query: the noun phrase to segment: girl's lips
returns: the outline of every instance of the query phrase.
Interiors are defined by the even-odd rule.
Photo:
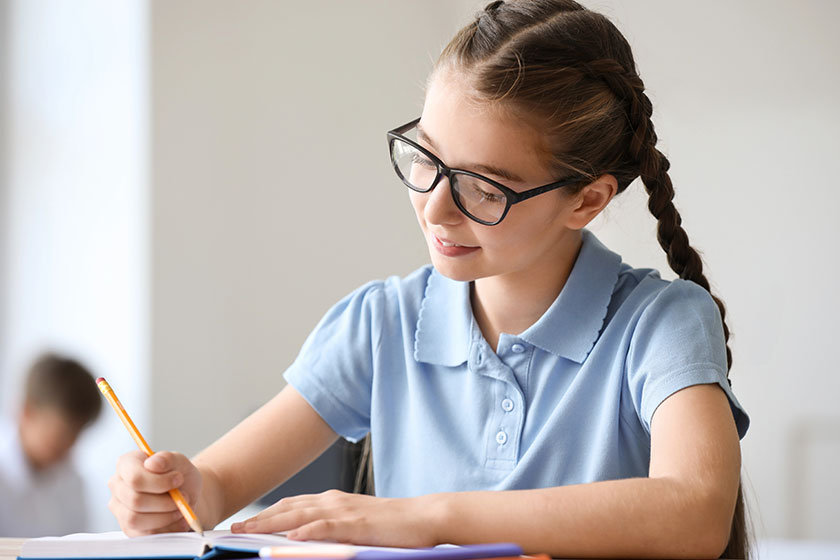
[[[448,257],[457,257],[467,255],[476,251],[481,247],[473,247],[457,245],[452,241],[446,239],[442,239],[432,234],[434,248],[441,254]]]
[[[448,247],[451,246],[455,246],[467,248],[477,248],[475,247],[467,246],[458,244],[451,240],[445,238],[441,238],[433,234],[435,238],[440,244]]]

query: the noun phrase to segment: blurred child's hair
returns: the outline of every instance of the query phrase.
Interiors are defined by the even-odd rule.
[[[65,418],[82,426],[90,424],[97,418],[101,408],[101,397],[92,374],[78,361],[53,353],[45,353],[37,358],[28,371],[25,384],[25,403],[39,407],[50,407],[60,412]]]

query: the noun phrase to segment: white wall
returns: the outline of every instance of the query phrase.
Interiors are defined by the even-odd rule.
[[[152,365],[154,439],[162,446],[195,453],[283,387],[282,373],[296,355],[306,335],[330,305],[368,279],[409,272],[428,259],[404,188],[393,176],[387,153],[386,131],[418,116],[422,106],[422,84],[435,56],[454,28],[448,1],[398,3],[383,0],[363,2],[316,1],[291,4],[263,1],[241,4],[219,1],[152,2],[152,41]]]
[[[8,190],[7,159],[8,114],[7,107],[8,85],[9,38],[11,27],[9,19],[9,2],[5,0],[0,0],[0,224],[3,224],[7,221],[7,194]],[[6,292],[7,276],[6,272],[7,252],[7,237],[1,225],[0,227],[0,356],[6,355],[5,326],[3,319],[6,315]],[[0,391],[0,412],[2,410],[5,391]],[[3,377],[2,370],[0,370],[0,387],[3,387]]]
[[[146,132],[147,122],[145,62],[146,52],[145,9],[141,1],[78,0],[72,3],[35,0],[13,0],[4,4],[8,17],[8,80],[4,84],[7,146],[6,204],[2,236],[6,248],[3,265],[5,310],[2,319],[2,404],[5,415],[15,415],[20,396],[21,376],[37,352],[49,347],[73,355],[89,366],[96,375],[106,375],[139,425],[147,424],[147,307]],[[75,453],[89,488],[95,528],[104,529],[116,526],[106,508],[108,494],[105,482],[112,472],[117,456],[135,445],[107,406],[100,420],[83,437]]]

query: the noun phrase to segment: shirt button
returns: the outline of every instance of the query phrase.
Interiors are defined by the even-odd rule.
[[[506,443],[507,439],[507,434],[502,430],[500,430],[496,435],[496,440],[499,445],[503,445]]]
[[[522,353],[525,351],[525,347],[523,345],[516,343],[511,346],[511,350],[515,353]]]
[[[512,400],[508,398],[506,398],[502,400],[501,405],[502,409],[506,412],[509,412],[513,410],[514,406],[514,404]]]
[[[481,365],[483,360],[483,354],[480,352],[479,352],[476,357],[476,363],[477,365]]]

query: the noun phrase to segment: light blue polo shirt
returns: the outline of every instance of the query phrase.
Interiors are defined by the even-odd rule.
[[[333,306],[313,331],[284,376],[338,434],[354,441],[371,432],[376,493],[381,497],[407,497],[443,491],[528,489],[649,475],[650,422],[658,405],[676,391],[695,384],[718,383],[728,396],[740,437],[746,433],[750,420],[727,383],[724,339],[719,312],[708,292],[690,281],[663,281],[655,270],[631,268],[585,229],[581,250],[568,280],[554,303],[536,323],[520,334],[502,334],[495,353],[479,331],[470,306],[469,283],[450,280],[427,265],[404,278],[393,277],[364,285]]]

